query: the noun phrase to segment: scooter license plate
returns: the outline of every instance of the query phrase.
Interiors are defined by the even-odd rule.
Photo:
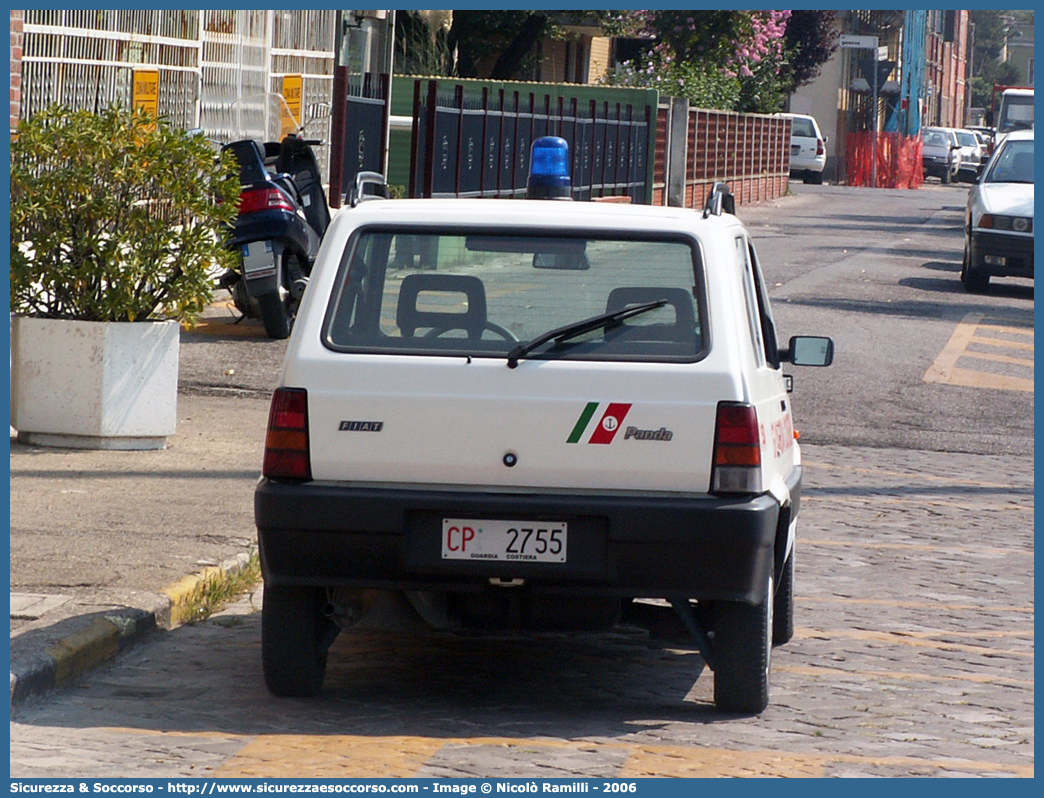
[[[245,279],[254,279],[274,275],[276,271],[275,253],[271,241],[258,241],[242,245],[243,270]]]
[[[512,562],[563,563],[567,562],[567,540],[568,530],[566,522],[444,518],[442,522],[442,547],[441,554],[443,560],[462,560]]]

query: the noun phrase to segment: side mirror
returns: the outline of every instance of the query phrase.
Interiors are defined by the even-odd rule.
[[[780,360],[794,365],[823,367],[831,365],[833,360],[834,346],[832,339],[828,337],[816,336],[795,336],[790,339],[788,349],[780,351]]]

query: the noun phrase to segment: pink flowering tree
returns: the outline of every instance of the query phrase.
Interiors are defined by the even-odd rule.
[[[671,96],[686,96],[694,105],[745,111],[770,112],[781,110],[789,75],[788,55],[785,33],[792,11],[691,10],[624,11],[606,26],[611,34],[647,41],[643,54],[618,68],[608,81],[617,84],[651,86]]]

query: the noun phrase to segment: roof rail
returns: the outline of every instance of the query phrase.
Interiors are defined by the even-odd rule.
[[[735,215],[735,198],[725,182],[716,182],[712,186],[704,208],[703,217],[707,218],[712,214],[720,216],[723,212]]]

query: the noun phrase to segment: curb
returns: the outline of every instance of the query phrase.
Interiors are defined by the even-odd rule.
[[[153,609],[127,608],[100,615],[84,625],[89,615],[68,620],[68,624],[80,627],[56,641],[35,649],[30,645],[19,645],[20,638],[11,638],[10,706],[22,703],[28,698],[67,686],[79,677],[144,639],[158,629],[172,630],[191,620],[200,590],[205,587],[228,581],[248,566],[252,558],[251,554],[241,553],[236,557],[178,581],[161,591]]]

